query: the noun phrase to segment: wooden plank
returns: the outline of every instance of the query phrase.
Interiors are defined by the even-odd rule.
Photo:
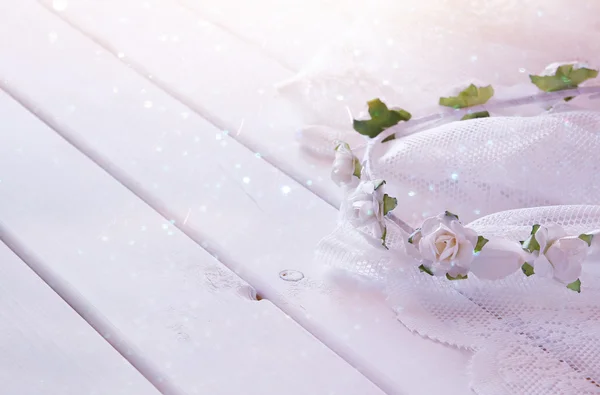
[[[394,2],[377,0],[364,7],[354,1],[288,1],[262,0],[244,4],[231,0],[215,3],[199,0],[177,0],[195,11],[187,13],[173,0],[146,1],[143,8],[138,2],[113,0],[109,2],[74,2],[59,14],[92,34],[115,53],[123,53],[125,61],[154,78],[163,87],[224,130],[228,130],[243,144],[264,155],[267,160],[301,183],[311,182],[310,189],[335,206],[339,204],[340,192],[329,181],[329,168],[297,149],[294,138],[300,128],[311,123],[330,123],[346,130],[350,129],[348,112],[357,115],[364,109],[366,100],[379,96],[410,111],[416,116],[438,110],[437,99],[473,79],[499,86],[528,85],[527,73],[537,73],[551,61],[581,58],[600,65],[600,46],[593,16],[598,9],[598,2],[588,1],[580,7],[569,7],[565,0],[550,5],[541,0],[522,5],[496,3],[475,7],[445,2]],[[289,69],[259,53],[257,46],[265,44],[268,54],[278,53],[277,59],[298,69],[306,62],[305,72],[320,68],[329,79],[329,90],[321,94],[330,98],[315,109],[308,99],[299,98],[305,90],[321,91],[321,86],[301,83],[277,96],[272,88],[274,84],[293,77]],[[197,17],[205,17],[234,32],[236,37]],[[572,29],[564,20],[576,20],[581,29]],[[296,106],[289,108],[284,97],[291,97]],[[237,36],[253,43],[249,46]]]
[[[41,2],[79,29],[92,35],[95,40],[124,62],[203,116],[222,131],[226,131],[238,141],[325,199],[337,205],[341,197],[340,191],[330,181],[328,168],[323,167],[323,161],[299,151],[296,139],[297,132],[306,122],[301,113],[278,96],[275,85],[292,77],[293,73],[257,51],[255,47],[247,45],[205,20],[200,19],[188,10],[170,1],[154,0],[141,3],[134,1],[107,0],[102,2],[71,2],[63,9],[55,10],[53,1]],[[344,108],[343,119],[347,122],[348,116]]]
[[[38,111],[39,115],[100,164],[116,178],[155,208],[197,242],[212,252],[254,286],[263,297],[273,302],[388,393],[432,393],[463,394],[468,392],[466,366],[469,354],[421,338],[411,333],[395,319],[394,314],[378,296],[338,288],[324,277],[322,268],[313,258],[314,245],[335,226],[337,211],[296,183],[173,99],[83,37],[76,34],[67,26],[41,10],[29,9],[27,18],[18,22],[5,13],[1,25],[23,40],[16,46],[13,41],[0,41],[0,50],[9,55],[0,65],[0,78],[9,81],[8,89]],[[302,271],[305,277],[301,282],[282,281],[277,274],[286,269]],[[430,380],[428,370],[422,368],[442,360],[448,368],[440,372],[439,380]],[[54,45],[47,44],[47,32],[54,32],[58,38]],[[45,60],[43,64],[31,61],[40,57]]]
[[[138,394],[142,395],[159,394],[157,390],[61,299],[4,244],[0,243],[0,372],[1,392],[5,394],[34,395],[40,394],[59,395],[102,394]]]
[[[365,43],[374,49],[388,49],[387,53],[366,53],[355,58],[357,64],[366,65],[370,62],[385,61],[392,58],[391,53],[398,52],[396,74],[413,75],[417,71],[441,89],[448,86],[461,66],[474,77],[485,70],[479,62],[502,58],[503,62],[489,72],[502,74],[500,81],[511,85],[518,76],[513,68],[540,67],[539,61],[546,63],[578,57],[594,56],[598,49],[597,40],[579,40],[580,36],[597,37],[599,30],[595,16],[600,10],[600,5],[594,0],[581,0],[576,7],[570,7],[567,0],[554,1],[536,0],[524,2],[486,2],[474,4],[468,0],[446,1],[415,1],[392,2],[388,0],[372,0],[367,8],[353,0],[288,0],[284,2],[276,0],[258,0],[245,7],[235,0],[224,0],[217,3],[206,0],[175,0],[257,48],[293,70],[309,69],[331,47],[342,43],[355,44],[355,49],[366,50]],[[436,72],[436,59],[445,59],[444,66],[451,68],[441,75]],[[401,86],[408,96],[421,85],[413,83]],[[381,80],[387,80],[392,69],[382,69]],[[477,55],[477,60],[471,61],[472,55]],[[498,54],[499,45],[505,48]]]
[[[2,222],[0,236],[42,272],[53,285],[108,339],[164,394],[264,394],[268,393],[305,394],[314,393],[381,394],[380,390],[268,301],[257,301],[253,289],[98,167],[18,104],[1,93],[0,98],[0,117],[3,123],[0,144],[0,215]],[[91,103],[75,102],[82,106]]]

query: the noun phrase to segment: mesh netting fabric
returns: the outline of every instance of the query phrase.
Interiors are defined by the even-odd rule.
[[[385,179],[388,183],[387,192],[398,199],[397,215],[413,225],[419,224],[425,218],[447,210],[460,214],[462,220],[469,221],[494,212],[516,208],[568,204],[595,204],[600,196],[600,165],[596,153],[600,148],[600,113],[583,111],[548,114],[534,117],[496,117],[454,122],[378,145],[374,148],[371,169],[371,177]]]

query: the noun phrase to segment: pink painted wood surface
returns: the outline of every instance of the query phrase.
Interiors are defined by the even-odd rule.
[[[22,261],[4,244],[0,242],[0,369],[1,394],[35,395],[41,394],[54,395],[109,394],[120,395],[159,395],[158,391],[60,298]],[[2,128],[2,134],[7,133],[5,123]],[[0,183],[0,194],[4,191]]]
[[[2,222],[2,238],[18,249],[28,264],[35,265],[53,287],[84,315],[86,319],[164,394],[261,394],[270,393],[303,394],[316,393],[369,394],[378,395],[383,393],[373,384],[267,300],[257,301],[253,289],[147,205],[24,108],[2,93],[0,97],[0,118],[2,122],[0,141],[0,215]],[[44,19],[33,19],[38,27],[17,36],[32,38],[41,31],[45,38],[48,26],[41,24]],[[95,108],[95,94],[76,102],[82,108]],[[125,125],[130,114],[124,107],[120,116],[114,113],[109,117]],[[90,122],[98,126],[97,132],[110,130],[100,122],[102,114],[98,113]],[[50,84],[69,77],[47,70]],[[82,74],[98,80],[92,69],[80,69]],[[55,383],[48,381],[48,387],[60,389],[65,377]],[[69,86],[77,90],[81,85],[71,78]],[[7,13],[2,13],[2,27],[7,27]],[[25,75],[35,71],[28,68],[20,71]],[[75,364],[86,362],[75,355]],[[68,97],[67,92],[57,93],[57,97]],[[127,76],[128,70],[121,66],[120,72]],[[106,382],[114,380],[107,371]],[[80,383],[80,378],[74,377],[73,385]],[[62,59],[68,64],[77,58]],[[52,94],[47,86],[41,92]],[[51,16],[41,8],[41,15]],[[0,372],[8,368],[0,365]]]
[[[318,240],[335,226],[336,210],[197,115],[190,109],[167,96],[150,81],[124,66],[125,61],[111,55],[41,8],[27,12],[32,21],[25,30],[8,19],[2,25],[27,37],[18,47],[5,42],[0,49],[10,54],[9,61],[0,64],[0,77],[8,81],[8,89],[31,107],[38,109],[38,114],[114,176],[202,246],[208,249],[257,289],[260,294],[277,305],[387,393],[407,393],[440,392],[461,394],[468,391],[465,367],[468,354],[421,338],[409,332],[399,323],[380,297],[357,290],[340,289],[324,276],[322,267],[313,260],[313,250]],[[421,368],[442,359],[450,368],[444,371],[439,381],[428,380],[428,371]],[[287,268],[304,272],[305,279],[297,283],[282,281],[278,274]],[[170,6],[158,11],[167,20],[172,10]],[[48,41],[48,32],[54,32],[58,38],[54,44]],[[169,22],[174,27],[183,24],[176,19]],[[34,62],[39,56],[45,63]]]

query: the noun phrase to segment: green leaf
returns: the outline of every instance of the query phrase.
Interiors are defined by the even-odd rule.
[[[580,279],[577,279],[577,280],[567,285],[567,288],[577,292],[580,293],[581,291],[581,283]]]
[[[354,157],[353,159],[354,165],[354,170],[353,175],[360,179],[361,178],[362,166],[358,158]]]
[[[477,87],[473,84],[470,84],[467,88],[460,92],[457,96],[449,97],[442,97],[438,100],[440,105],[450,107],[457,109],[470,107],[486,103],[494,94],[494,90],[491,85],[484,87]]]
[[[476,253],[480,252],[483,248],[488,242],[489,240],[485,238],[482,236],[478,236],[477,243],[475,247],[474,252]]]
[[[575,70],[572,64],[560,65],[553,76],[544,76],[530,75],[531,82],[537,86],[541,90],[547,92],[553,92],[568,89],[576,88],[578,85],[587,80],[598,76],[598,70],[589,69],[584,67],[576,69]]]
[[[490,117],[490,115],[488,111],[479,111],[481,112],[476,112],[467,114],[462,117],[461,120],[467,120],[481,118]]]
[[[455,214],[452,213],[448,211],[445,211],[445,216],[452,217],[456,220],[459,220],[459,217]]]
[[[452,277],[448,274],[446,274],[446,278],[449,280],[463,280],[468,278],[468,275],[460,275],[460,274],[455,277]]]
[[[383,143],[394,140],[395,138],[396,140],[396,138],[395,134],[393,134],[389,136],[382,140],[382,144]]]
[[[422,229],[418,228],[409,236],[408,241],[411,245],[412,243],[413,245],[414,239],[420,232],[421,230]]]
[[[522,265],[522,270],[525,275],[529,277],[530,276],[534,274],[534,268],[527,262]]]
[[[384,130],[397,124],[402,121],[407,121],[411,119],[412,115],[408,112],[402,109],[388,109],[387,105],[377,98],[368,102],[368,111],[371,117],[370,120],[353,120],[353,126],[356,131],[361,134],[373,138],[380,134]]]
[[[433,276],[433,274],[431,270],[423,265],[421,265],[418,267],[420,271],[428,274],[431,276]]]
[[[386,249],[390,249],[387,246],[386,241],[387,233],[387,229],[384,225],[381,239],[382,241],[382,246]]]
[[[537,224],[532,227],[531,236],[522,243],[522,248],[527,251],[531,253],[535,251],[540,251],[540,246],[538,242],[535,237],[535,235],[539,229],[541,225]]]
[[[374,190],[376,190],[380,188],[382,186],[386,184],[386,181],[384,180],[375,180],[374,182],[373,180],[374,186]]]
[[[397,207],[397,199],[389,196],[390,195],[384,194],[383,201],[383,214],[386,215],[395,208]]]
[[[594,235],[590,234],[582,234],[577,237],[584,241],[589,245],[587,246],[591,246],[591,243]]]

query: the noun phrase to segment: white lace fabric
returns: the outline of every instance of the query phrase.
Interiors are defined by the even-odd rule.
[[[387,276],[389,301],[403,324],[422,335],[448,344],[471,349],[475,352],[471,362],[472,388],[478,394],[600,394],[600,278],[594,266],[600,263],[592,257],[587,263],[589,267],[582,275],[582,294],[574,293],[555,281],[517,273],[501,281],[483,281],[473,278],[462,281],[448,281],[441,278],[424,275],[415,269],[396,268],[397,272]],[[557,206],[515,210],[489,215],[468,225],[487,237],[499,236],[518,241],[526,237],[534,223],[562,225],[572,233],[576,234],[600,227],[600,206]]]
[[[454,281],[421,273],[411,262],[401,239],[408,237],[407,233],[389,221],[387,240],[389,251],[376,247],[378,243],[367,231],[349,226],[342,213],[339,227],[319,244],[317,255],[320,262],[380,285],[386,292],[389,304],[404,326],[424,337],[474,351],[470,369],[472,390],[479,395],[522,394],[600,394],[600,262],[596,239],[581,276],[582,292],[577,293],[550,279],[524,276],[520,271],[500,281],[482,281],[473,276],[466,280]],[[425,217],[449,210],[459,215],[461,220],[483,237],[521,241],[527,238],[533,225],[560,224],[571,236],[600,229],[600,206],[598,202],[600,183],[597,154],[600,148],[600,113],[587,111],[566,111],[530,117],[496,117],[447,123],[384,143],[377,142],[369,154],[371,178],[386,180],[386,193],[399,199],[394,214],[417,227]]]
[[[390,253],[374,248],[364,235],[346,224],[341,224],[337,230],[321,242],[317,252],[320,261],[381,285],[388,296],[388,302],[402,324],[422,336],[457,347],[469,349],[474,353],[470,363],[471,387],[475,393],[483,395],[520,394],[600,394],[600,287],[599,262],[596,255],[589,258],[581,277],[583,291],[579,294],[550,279],[527,277],[518,272],[501,281],[483,281],[474,277],[459,281],[449,281],[445,278],[426,275],[410,264],[399,238],[407,236],[400,229],[391,227],[388,242]],[[558,224],[574,234],[600,228],[600,206],[555,206],[507,211],[483,217],[467,225],[486,237],[498,236],[517,241],[526,238],[533,224]]]
[[[572,236],[600,228],[600,102],[598,93],[579,96],[566,104],[560,100],[499,109],[495,106],[498,101],[537,94],[538,89],[529,82],[528,74],[539,74],[551,60],[576,59],[599,65],[597,15],[600,5],[597,1],[585,1],[575,7],[565,1],[402,1],[375,0],[367,7],[351,0],[341,1],[346,16],[336,35],[323,35],[324,47],[295,78],[282,84],[279,93],[304,115],[307,126],[300,135],[300,145],[311,154],[333,159],[336,140],[343,140],[353,148],[365,145],[365,139],[352,130],[350,121],[365,116],[365,101],[378,97],[391,107],[397,105],[413,113],[413,119],[395,129],[396,141],[371,143],[367,167],[371,179],[386,179],[385,192],[399,200],[393,214],[415,228],[426,218],[448,210],[458,215],[461,221],[481,235],[519,241],[526,239],[533,224],[560,224]],[[341,270],[383,290],[402,324],[424,337],[474,351],[469,368],[472,390],[479,395],[543,395],[600,394],[600,243],[600,237],[595,238],[581,277],[581,293],[577,293],[552,280],[516,273],[500,281],[483,281],[471,275],[468,280],[452,281],[419,272],[403,247],[407,234],[388,220],[387,251],[376,247],[379,241],[366,231],[352,227],[342,213],[338,227],[317,246],[318,262]],[[494,86],[495,95],[486,105],[492,118],[453,122],[443,119],[412,127],[416,119],[443,111],[437,104],[439,96],[450,96],[470,84]],[[599,78],[584,85],[598,86]],[[423,367],[434,372],[438,365]]]

